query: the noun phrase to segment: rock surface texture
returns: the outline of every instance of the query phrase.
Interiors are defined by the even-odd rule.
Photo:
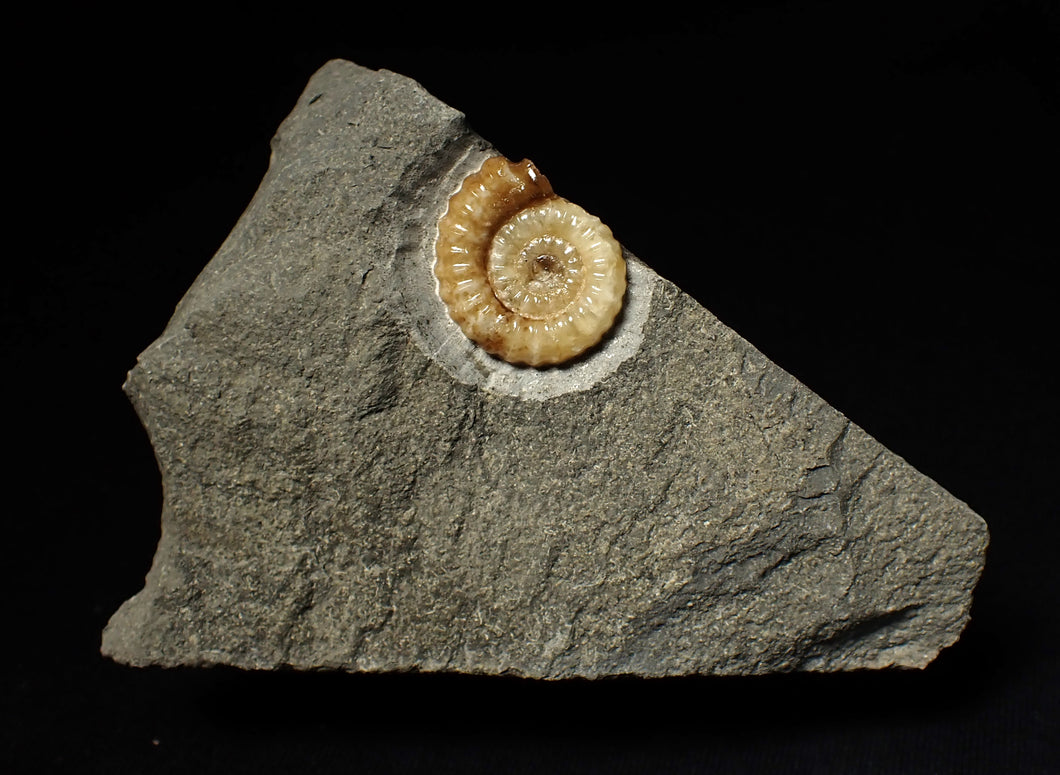
[[[165,332],[140,357],[125,386],[154,444],[164,483],[162,537],[144,589],[119,608],[103,634],[103,653],[129,664],[449,671],[543,677],[754,673],[925,665],[960,636],[984,562],[987,526],[972,510],[882,446],[683,293],[626,252],[629,286],[623,315],[605,343],[567,368],[536,370],[502,363],[474,347],[446,316],[431,273],[436,223],[458,183],[493,153],[458,114],[407,78],[335,60],[318,71],[274,139],[271,167],[245,215],[181,302]]]

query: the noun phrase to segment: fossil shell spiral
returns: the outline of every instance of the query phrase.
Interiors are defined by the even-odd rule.
[[[479,171],[469,175],[448,202],[448,209],[439,222],[435,268],[439,293],[451,317],[469,338],[490,353],[512,363],[539,366],[555,365],[573,358],[599,342],[614,323],[626,290],[626,268],[621,249],[608,227],[580,207],[555,195],[548,181],[529,160],[514,163],[501,156],[488,159]]]

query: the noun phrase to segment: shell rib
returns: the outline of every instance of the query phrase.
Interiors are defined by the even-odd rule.
[[[569,360],[599,342],[612,325],[621,307],[626,287],[626,270],[620,247],[607,226],[575,204],[556,196],[547,180],[528,159],[516,164],[500,156],[488,159],[479,171],[470,175],[451,198],[446,212],[439,222],[435,269],[439,293],[451,316],[467,336],[488,352],[512,363],[539,366],[553,365]]]

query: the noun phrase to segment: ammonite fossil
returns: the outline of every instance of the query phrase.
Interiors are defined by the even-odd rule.
[[[608,227],[580,207],[555,195],[548,181],[529,160],[514,163],[501,156],[488,159],[479,171],[468,176],[450,199],[446,213],[439,222],[435,270],[439,293],[451,317],[469,338],[490,353],[512,363],[543,367],[568,361],[599,342],[612,325],[621,307],[626,287],[626,266],[619,246]]]

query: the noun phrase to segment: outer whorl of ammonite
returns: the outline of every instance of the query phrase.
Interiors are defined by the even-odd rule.
[[[477,172],[468,176],[449,202],[447,211],[439,223],[435,270],[439,293],[451,316],[469,338],[490,353],[512,363],[543,366],[565,362],[596,344],[613,324],[621,306],[626,287],[626,269],[620,248],[607,226],[575,204],[556,196],[546,178],[527,160],[515,164],[502,157],[493,157]]]

